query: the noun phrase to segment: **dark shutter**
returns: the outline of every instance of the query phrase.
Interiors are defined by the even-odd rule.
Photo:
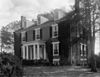
[[[42,29],[40,29],[40,39],[42,39]]]
[[[50,38],[52,38],[52,26],[50,26]]]
[[[27,41],[27,32],[25,32],[25,41]]]
[[[35,30],[33,30],[33,40],[35,40]]]

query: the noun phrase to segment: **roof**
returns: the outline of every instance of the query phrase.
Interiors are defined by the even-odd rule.
[[[28,27],[24,29],[20,29],[14,32],[20,32],[25,31],[32,30],[36,28],[47,27],[45,26],[50,26],[54,23],[57,23],[68,20],[69,18],[68,19],[69,15],[68,17],[69,14],[70,13],[66,14],[67,15],[59,20],[57,20],[53,21],[55,20],[50,20],[42,24],[38,24],[38,25],[35,24]]]

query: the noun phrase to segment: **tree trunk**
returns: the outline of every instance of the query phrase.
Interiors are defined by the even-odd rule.
[[[91,53],[92,58],[91,62],[92,60],[91,65],[91,71],[93,72],[97,72],[96,66],[95,53],[95,21],[92,22],[93,27],[92,31],[93,29],[92,33],[91,42],[91,50],[92,48]],[[94,21],[94,17],[93,15],[93,19]]]

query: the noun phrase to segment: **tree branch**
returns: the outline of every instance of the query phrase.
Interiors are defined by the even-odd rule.
[[[99,31],[100,31],[100,27],[99,29],[95,30],[95,33]]]

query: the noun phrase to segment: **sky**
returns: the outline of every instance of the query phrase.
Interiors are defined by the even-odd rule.
[[[36,18],[36,16],[37,14],[47,12],[56,8],[62,8],[62,7],[67,9],[68,10],[70,9],[70,5],[73,5],[74,4],[74,0],[0,0],[0,28],[3,26],[5,26],[11,22],[17,20],[21,19],[20,18],[20,16],[25,16],[29,19]]]
[[[2,26],[6,26],[7,25],[11,22],[16,20],[20,20],[21,15],[22,16],[26,16],[28,20],[29,19],[33,19],[36,18],[37,13],[38,14],[47,12],[52,10],[56,8],[64,8],[68,10],[70,10],[70,6],[73,5],[74,5],[74,0],[0,0],[0,30]],[[97,39],[96,42],[96,48],[95,50],[97,54],[99,51],[98,49],[100,48],[99,45],[98,40],[100,39]]]

